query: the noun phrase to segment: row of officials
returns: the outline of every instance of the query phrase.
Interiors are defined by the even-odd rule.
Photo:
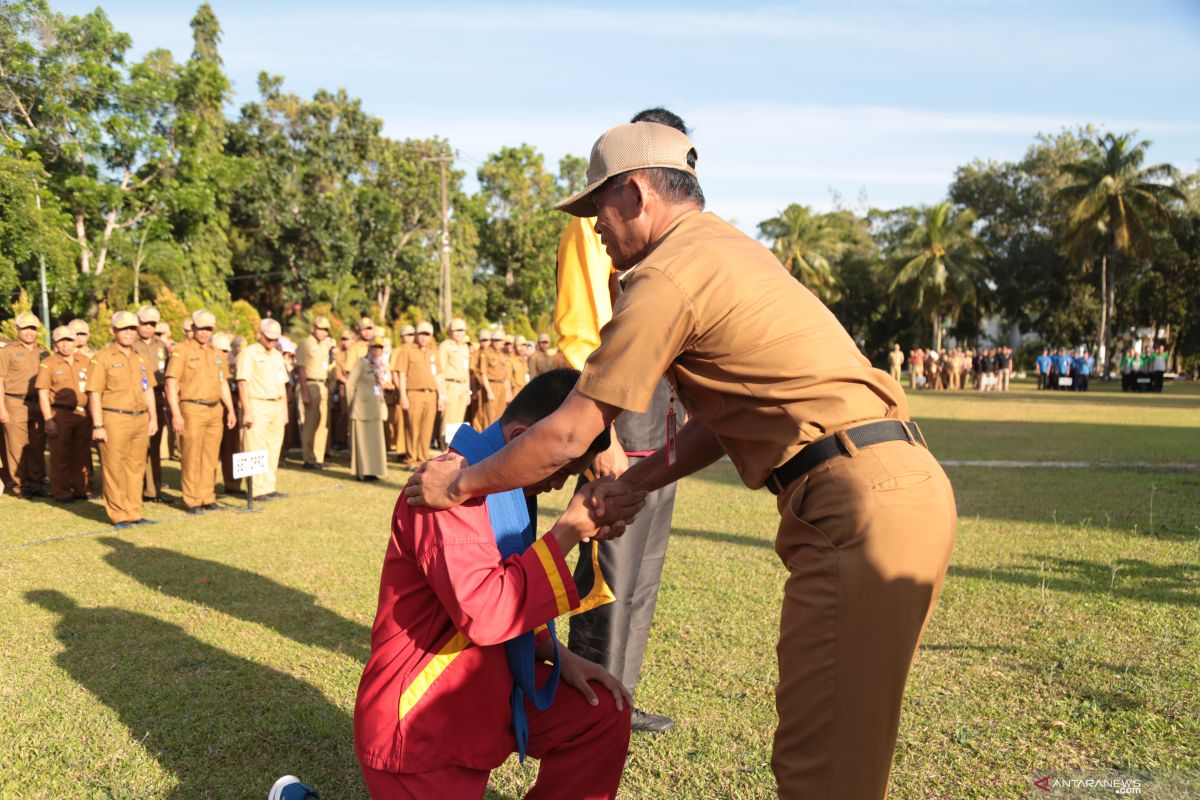
[[[103,499],[110,522],[120,528],[143,523],[143,502],[164,502],[162,471],[163,452],[179,452],[182,503],[190,515],[215,510],[218,472],[229,495],[243,492],[232,470],[234,452],[266,450],[269,471],[253,477],[251,495],[260,501],[277,498],[276,477],[280,457],[292,443],[301,445],[305,468],[322,468],[327,449],[349,446],[354,475],[365,481],[386,475],[388,453],[401,461],[427,461],[432,445],[443,444],[446,427],[467,422],[481,429],[495,421],[528,379],[565,364],[544,333],[534,345],[496,329],[484,329],[470,342],[463,320],[451,320],[446,341],[436,344],[430,323],[402,327],[397,346],[366,317],[335,341],[327,317],[315,317],[307,337],[297,346],[284,337],[276,319],[262,319],[254,343],[215,331],[215,315],[200,309],[183,322],[185,338],[177,343],[156,308],[144,305],[136,314],[121,310],[111,316],[112,343],[96,352],[89,347],[90,326],[79,318],[52,330],[50,355],[37,344],[41,323],[32,313],[17,315],[17,341],[0,343],[0,421],[4,435],[2,474],[5,490],[20,498],[52,497],[61,504],[87,499],[96,492],[92,448],[98,451]],[[45,491],[47,443],[50,456],[50,494]]]

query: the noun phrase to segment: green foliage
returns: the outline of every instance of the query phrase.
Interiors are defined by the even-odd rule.
[[[836,212],[828,214],[815,214],[806,206],[791,204],[778,216],[759,223],[758,228],[760,236],[769,240],[772,251],[780,261],[797,279],[827,304],[836,301],[841,295],[834,264],[850,246],[849,236],[853,230],[854,217],[846,212]]]

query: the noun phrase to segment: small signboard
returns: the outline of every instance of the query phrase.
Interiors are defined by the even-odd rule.
[[[1058,377],[1058,385],[1061,387],[1072,387],[1073,383],[1073,377]]]
[[[267,450],[257,450],[233,454],[233,478],[240,479],[265,473],[269,470]]]

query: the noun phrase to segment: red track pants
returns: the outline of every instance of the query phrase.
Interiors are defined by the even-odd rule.
[[[595,707],[590,706],[575,688],[560,683],[553,705],[543,712],[526,703],[530,732],[527,751],[529,755],[540,760],[537,780],[526,796],[526,800],[611,800],[615,798],[624,767],[630,736],[630,708],[616,709],[611,691],[594,682],[592,687],[600,703]],[[371,797],[376,800],[481,800],[486,789],[490,771],[451,767],[422,773],[390,773],[363,767],[363,773]]]

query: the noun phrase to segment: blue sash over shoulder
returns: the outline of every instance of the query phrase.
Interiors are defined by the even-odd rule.
[[[540,688],[535,684],[535,636],[530,631],[505,642],[507,660],[514,679],[511,701],[513,723],[519,758],[523,762],[527,747],[529,732],[524,702],[527,695],[539,710],[545,710],[552,705],[559,679],[558,643],[552,620],[547,625],[554,648],[554,663],[550,677]],[[521,488],[486,496],[487,511],[501,559],[522,553],[535,543],[536,502],[534,498],[526,498]],[[480,433],[465,425],[459,428],[451,443],[451,448],[463,456],[469,464],[474,464],[498,452],[505,444],[499,421]]]

